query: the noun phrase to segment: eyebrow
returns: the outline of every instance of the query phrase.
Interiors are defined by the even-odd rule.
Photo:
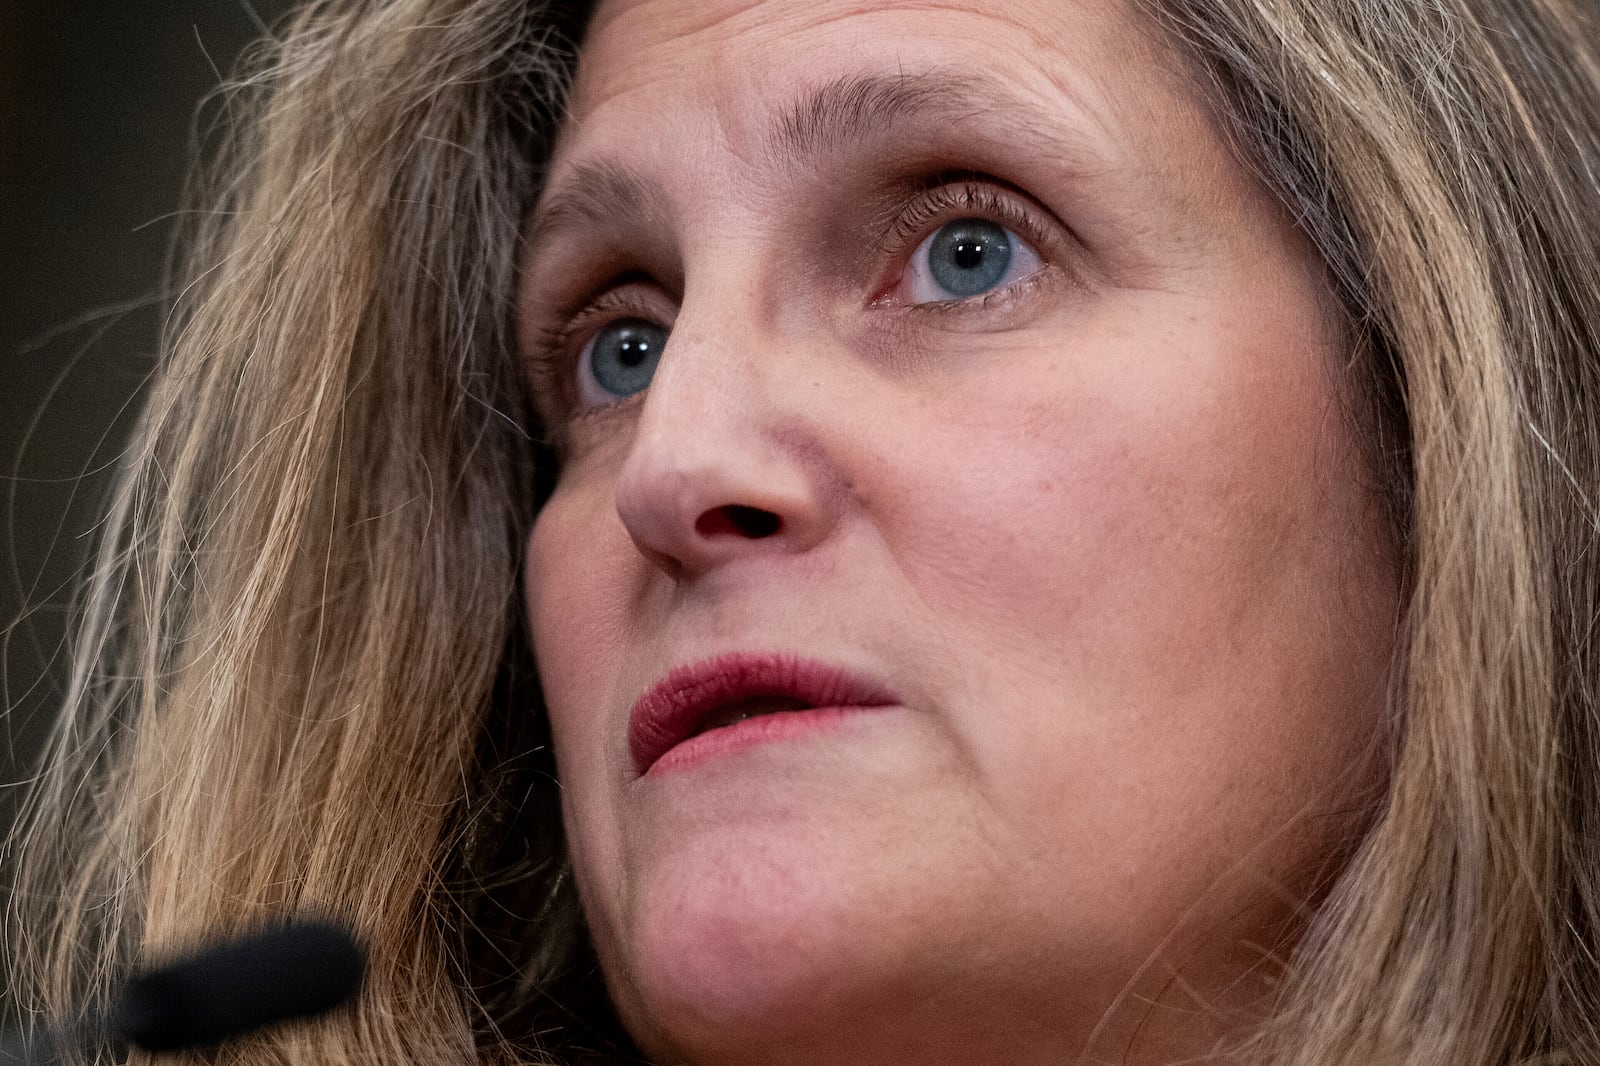
[[[767,155],[785,169],[808,165],[816,156],[827,154],[857,140],[864,139],[896,121],[942,115],[961,109],[978,113],[1000,109],[989,99],[995,90],[990,83],[959,72],[938,69],[911,74],[857,74],[838,77],[809,92],[783,112],[766,144]]]
[[[785,108],[770,129],[763,145],[764,159],[780,170],[799,171],[814,167],[818,159],[878,134],[896,122],[953,116],[1001,118],[1035,144],[1064,159],[1086,157],[1084,143],[1041,121],[1043,116],[990,81],[941,67],[914,73],[858,73],[836,77],[808,91]],[[531,258],[562,231],[622,223],[659,224],[666,214],[664,198],[659,186],[640,171],[619,161],[599,160],[574,164],[563,181],[538,207],[528,235]]]

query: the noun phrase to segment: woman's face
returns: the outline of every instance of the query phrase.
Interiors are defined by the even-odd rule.
[[[1342,340],[1319,312],[1322,266],[1293,226],[1230,156],[1207,111],[1123,9],[1106,0],[871,2],[857,0],[604,0],[585,43],[570,116],[532,224],[519,316],[548,421],[565,429],[560,479],[528,542],[528,609],[552,724],[575,871],[609,987],[629,1030],[658,1061],[708,1063],[1060,1063],[1080,1054],[1134,1062],[1197,1054],[1254,1010],[1318,870],[1338,857],[1363,825],[1355,796],[1373,788],[1398,579],[1375,496],[1334,393]],[[629,715],[642,695],[674,668],[734,651],[792,653],[855,671],[894,696],[876,709],[756,719],[674,751],[643,773]]]

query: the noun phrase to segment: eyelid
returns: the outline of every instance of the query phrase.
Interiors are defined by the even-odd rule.
[[[895,252],[886,275],[886,285],[895,285],[927,236],[940,225],[966,217],[986,217],[1006,223],[1039,252],[1043,267],[1033,275],[990,292],[945,301],[885,304],[881,295],[873,296],[868,306],[892,307],[910,313],[960,313],[985,308],[1002,299],[1035,287],[1042,274],[1060,269],[1059,262],[1067,255],[1062,240],[1055,231],[1061,224],[1048,225],[1039,218],[1040,209],[1022,206],[1027,196],[1005,182],[977,172],[963,171],[938,174],[924,182],[923,191],[904,206],[884,229],[877,245],[882,253]],[[885,291],[885,282],[872,287],[877,294]]]
[[[617,277],[597,296],[583,295],[550,313],[555,326],[535,328],[530,346],[535,385],[543,394],[554,397],[559,417],[571,421],[593,412],[607,410],[617,404],[586,408],[577,407],[577,386],[572,377],[580,355],[603,327],[626,318],[641,318],[659,322],[670,330],[672,314],[663,314],[659,305],[665,301],[639,299],[636,293],[650,284],[648,275],[636,272]]]

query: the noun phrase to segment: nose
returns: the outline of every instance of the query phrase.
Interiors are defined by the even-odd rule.
[[[689,580],[746,555],[803,553],[824,539],[835,518],[824,436],[823,390],[808,379],[807,368],[792,349],[773,337],[760,338],[748,319],[697,322],[680,312],[650,384],[616,486],[616,507],[637,550],[670,577]]]

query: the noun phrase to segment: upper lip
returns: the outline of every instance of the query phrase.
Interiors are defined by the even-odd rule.
[[[889,687],[842,667],[784,652],[733,652],[674,668],[637,700],[630,714],[629,737],[631,755],[637,772],[643,775],[667,750],[694,735],[713,713],[741,700],[757,697],[788,697],[804,701],[815,707],[899,704],[899,698]]]

